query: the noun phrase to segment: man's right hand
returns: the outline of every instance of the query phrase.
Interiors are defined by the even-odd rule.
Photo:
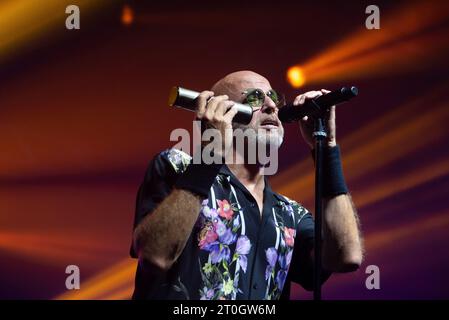
[[[210,91],[202,91],[197,98],[197,105],[196,118],[202,121],[202,125],[205,125],[207,129],[212,128],[218,130],[221,136],[221,150],[219,145],[215,146],[214,151],[215,155],[225,158],[225,151],[229,152],[231,150],[233,138],[232,121],[234,117],[237,113],[237,109],[234,105],[235,103],[229,99],[227,95],[214,96],[214,92]]]

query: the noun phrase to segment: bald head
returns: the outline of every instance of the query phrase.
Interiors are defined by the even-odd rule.
[[[216,95],[228,95],[231,100],[235,101],[239,101],[242,97],[242,91],[249,88],[260,88],[262,89],[267,88],[267,90],[271,88],[269,81],[264,77],[252,71],[246,70],[242,71],[238,71],[227,75],[216,83],[215,83],[211,89]]]

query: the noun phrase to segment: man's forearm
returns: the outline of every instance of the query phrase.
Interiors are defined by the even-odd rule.
[[[177,259],[183,250],[199,214],[201,206],[201,197],[186,190],[180,189],[174,189],[169,196],[163,200],[151,215],[146,216],[136,228],[134,232],[134,247],[138,253],[139,259],[143,259],[147,263],[154,267],[163,271],[168,270]]]
[[[359,267],[362,261],[363,253],[362,242],[360,234],[359,225],[357,214],[349,194],[343,194],[332,198],[324,200],[323,206],[324,210],[323,241],[323,267],[331,271],[342,272],[354,271]]]

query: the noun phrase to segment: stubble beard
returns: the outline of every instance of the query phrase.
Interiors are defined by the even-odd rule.
[[[251,145],[256,146],[265,146],[266,150],[270,150],[274,151],[279,149],[283,142],[284,135],[284,131],[283,127],[279,126],[278,129],[270,130],[265,129],[261,128],[256,129],[252,126],[235,123],[233,123],[233,130],[240,129],[246,133],[252,133],[248,137],[247,145]],[[247,146],[246,146],[245,150],[248,150]]]

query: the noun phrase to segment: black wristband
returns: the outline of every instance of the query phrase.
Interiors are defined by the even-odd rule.
[[[346,194],[349,192],[344,178],[341,160],[340,149],[338,145],[337,146],[324,148],[323,157],[323,197],[334,197],[342,194]],[[313,149],[312,153],[315,161],[315,154]]]
[[[340,149],[338,145],[334,147],[325,148],[323,162],[323,174],[325,182],[323,188],[323,196],[326,197],[335,197],[335,196],[348,193],[348,189],[345,182],[341,161]]]
[[[210,188],[223,165],[224,164],[203,164],[205,163],[197,164],[191,163],[187,168],[185,172],[180,176],[174,186],[179,189],[184,189],[190,191],[203,197],[207,199],[209,192]]]

